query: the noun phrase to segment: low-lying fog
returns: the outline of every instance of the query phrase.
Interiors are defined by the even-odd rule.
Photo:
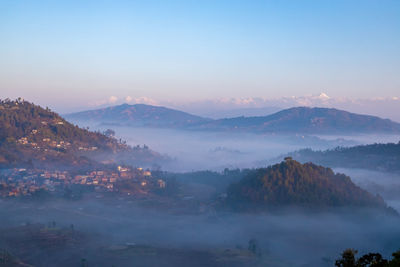
[[[93,197],[77,201],[55,200],[43,202],[0,201],[0,209],[1,227],[56,221],[58,225],[65,226],[74,225],[76,230],[93,234],[92,242],[104,247],[121,244],[132,243],[163,247],[203,249],[247,248],[249,240],[255,238],[259,243],[263,255],[276,259],[285,266],[331,266],[345,248],[355,248],[362,254],[370,252],[381,252],[385,258],[390,258],[392,252],[400,249],[400,218],[371,212],[346,212],[304,213],[294,210],[283,211],[278,214],[251,214],[219,213],[206,206],[203,212],[181,213],[168,209],[146,207],[135,202],[119,197],[105,199]],[[98,130],[110,128],[116,131],[116,137],[125,140],[131,145],[146,144],[152,149],[176,159],[172,164],[161,166],[163,170],[176,171],[185,171],[211,169],[220,170],[226,167],[234,168],[259,167],[260,163],[288,152],[303,148],[323,149],[335,147],[339,145],[354,145],[360,143],[380,142],[376,139],[370,140],[366,137],[350,139],[323,138],[297,136],[289,137],[281,136],[181,131],[173,130],[118,127],[103,127]],[[400,212],[400,175],[360,170],[336,168],[335,171],[347,174],[361,187],[373,193],[379,193],[389,204]],[[82,254],[92,263],[97,256],[88,250]]]
[[[172,162],[161,166],[162,170],[177,172],[200,170],[213,170],[220,171],[226,168],[242,168],[263,167],[281,160],[279,156],[292,151],[304,148],[321,149],[328,149],[340,146],[347,146],[376,143],[399,142],[399,135],[381,135],[373,134],[369,135],[337,136],[310,136],[294,135],[290,136],[264,135],[224,132],[206,132],[177,130],[153,128],[112,127],[104,126],[91,127],[101,131],[111,128],[116,132],[116,136],[125,140],[132,145],[145,144],[154,150],[174,158]],[[388,204],[400,212],[400,174],[394,174],[361,170],[336,168],[335,171],[343,173],[351,177],[354,182],[361,187],[375,194],[380,194]]]
[[[172,163],[162,166],[162,170],[175,171],[183,171],[202,170],[206,169],[213,170],[221,170],[225,168],[237,168],[256,167],[257,161],[269,159],[305,146],[304,143],[311,145],[312,140],[305,140],[301,137],[288,137],[266,136],[250,134],[241,134],[225,132],[202,132],[159,129],[117,127],[115,130],[118,136],[127,141],[130,145],[141,144],[146,144],[152,149],[163,154],[167,154],[175,160]],[[326,146],[325,142],[321,142],[318,146]]]
[[[141,207],[123,199],[105,200],[94,199],[83,201],[49,201],[45,203],[19,202],[6,201],[0,202],[0,213],[2,220],[2,227],[13,225],[22,225],[28,223],[41,223],[46,224],[54,220],[58,225],[67,227],[73,223],[76,230],[92,234],[91,242],[95,242],[97,246],[108,247],[129,243],[142,244],[161,247],[174,248],[208,249],[247,248],[250,239],[256,239],[264,256],[276,259],[285,266],[333,266],[335,260],[345,248],[357,248],[361,254],[373,251],[382,253],[386,257],[390,257],[391,253],[399,248],[400,242],[400,224],[398,218],[381,215],[374,215],[364,216],[363,212],[357,213],[346,212],[310,214],[301,213],[293,210],[273,215],[258,215],[204,212],[193,215],[185,215]],[[87,251],[82,254],[89,262],[93,262],[96,256]]]
[[[259,167],[263,166],[268,161],[288,152],[304,148],[320,149],[322,150],[332,148],[339,146],[349,146],[379,142],[385,142],[389,141],[398,142],[399,136],[393,136],[362,135],[358,136],[315,136],[293,135],[274,135],[270,134],[264,135],[226,132],[212,132],[190,131],[154,128],[140,128],[113,126],[91,126],[91,129],[103,131],[109,128],[113,129],[116,133],[116,137],[125,140],[131,145],[141,145],[146,144],[152,149],[163,154],[170,156],[174,160],[168,164],[165,163],[161,166],[163,170],[172,171],[183,171],[202,170],[206,169],[213,170],[221,170],[225,168],[236,168]]]
[[[333,148],[340,146],[350,146],[364,144],[393,142],[397,143],[400,139],[398,135],[381,135],[373,134],[369,135],[337,136],[320,135],[316,136],[308,136],[294,135],[290,136],[264,135],[224,132],[203,132],[150,128],[114,127],[112,129],[116,132],[116,136],[125,140],[132,145],[145,144],[154,150],[170,156],[174,159],[171,163],[161,166],[163,170],[177,172],[199,170],[213,170],[220,171],[226,168],[243,168],[262,167],[280,160],[279,156],[303,148],[321,149],[321,150]],[[380,194],[388,204],[400,212],[400,174],[394,174],[361,170],[336,168],[335,171],[343,173],[351,177],[354,182],[361,187],[375,194]],[[103,126],[94,128],[103,131],[110,127]]]
[[[386,202],[390,206],[396,209],[400,214],[400,174],[366,170],[358,169],[336,168],[333,170],[336,172],[344,173],[349,176],[350,176],[353,182],[362,188],[374,194],[379,194]]]
[[[310,148],[320,150],[334,148],[338,146],[351,146],[361,144],[366,144],[380,142],[399,142],[399,136],[383,135],[334,136],[279,135],[267,134],[265,135],[227,132],[210,132],[177,130],[157,128],[144,128],[113,126],[97,126],[91,125],[91,129],[103,131],[109,128],[113,129],[116,133],[116,137],[125,140],[132,146],[146,144],[152,149],[162,154],[170,156],[173,160],[173,162],[160,164],[163,170],[178,172],[184,171],[201,170],[207,169],[212,170],[222,170],[225,168],[240,168],[259,167],[263,166],[267,163],[272,163],[272,159],[276,160],[278,156],[303,148]]]

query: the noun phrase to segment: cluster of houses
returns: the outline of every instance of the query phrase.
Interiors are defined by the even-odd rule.
[[[9,197],[28,196],[32,195],[39,190],[43,190],[53,192],[69,186],[73,184],[83,186],[92,186],[96,191],[105,192],[120,192],[119,183],[126,181],[137,186],[142,192],[157,188],[165,188],[166,184],[164,180],[160,179],[154,178],[149,170],[144,170],[141,168],[135,168],[118,166],[116,170],[95,170],[82,174],[72,174],[67,171],[52,171],[32,169],[15,169],[3,170],[0,174],[0,197]],[[136,189],[135,192],[129,192],[133,194],[138,191]],[[128,188],[124,188],[124,193]]]
[[[38,149],[39,151],[42,147],[44,151],[48,151],[46,147],[52,148],[67,149],[72,145],[68,142],[60,141],[59,142],[52,140],[49,138],[43,138],[42,141],[42,145],[41,147],[38,143],[30,141],[27,137],[23,137],[19,139],[18,138],[17,143],[24,145],[28,145],[32,147],[34,149]]]
[[[67,149],[71,147],[71,143],[64,141],[60,141],[52,140],[49,138],[42,138],[42,140],[37,141],[42,144],[38,144],[37,142],[32,142],[32,138],[25,137],[21,137],[21,138],[17,140],[17,143],[23,145],[28,145],[35,149],[41,149],[41,145],[46,151],[45,147],[52,148]],[[40,130],[34,129],[33,129],[30,134],[31,136],[36,135],[39,131]],[[42,120],[42,124],[45,123],[47,124],[47,122],[43,121]],[[56,124],[60,123],[64,123],[62,122],[56,122]]]
[[[43,184],[38,183],[35,178],[30,176],[26,176],[22,179],[19,177],[13,176],[9,176],[4,179],[0,179],[0,197],[9,197],[28,196],[32,195],[36,192],[40,190],[47,190],[47,187]]]
[[[66,150],[71,148],[71,143],[63,140],[59,141],[53,140],[49,138],[43,138],[37,142],[41,143],[34,142],[27,137],[22,137],[16,141],[18,144],[31,146],[34,149],[47,151],[49,148],[52,149],[62,149]],[[98,147],[94,146],[87,147],[83,146],[79,146],[78,149],[80,151],[94,151],[98,149]],[[38,130],[35,129],[31,131],[31,135],[34,135],[38,133]],[[62,122],[57,122],[57,124],[64,123]]]

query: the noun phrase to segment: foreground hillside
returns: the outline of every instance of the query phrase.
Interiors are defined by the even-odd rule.
[[[236,209],[266,209],[275,207],[292,206],[316,208],[329,207],[372,207],[385,208],[386,205],[382,199],[367,192],[355,185],[348,176],[341,174],[335,174],[330,168],[326,168],[310,163],[302,164],[290,158],[286,158],[284,162],[265,168],[257,169],[245,176],[240,182],[232,184],[228,189],[227,199],[227,203]]]
[[[318,151],[314,151],[310,149],[305,149],[294,152],[289,155],[302,162],[306,162],[310,161],[327,166],[347,168],[356,168],[394,172],[400,172],[400,141],[399,143],[375,144],[355,146],[353,147],[339,147],[332,150]]]
[[[7,100],[0,102],[0,167],[4,168],[18,166],[41,167],[52,168],[61,166],[70,167],[80,167],[99,164],[96,162],[115,162],[122,161],[131,162],[137,160],[138,162],[149,161],[161,156],[145,147],[145,148],[137,147],[133,148],[111,137],[98,132],[92,132],[86,129],[83,129],[68,122],[58,115],[50,110],[19,99],[15,101]]]

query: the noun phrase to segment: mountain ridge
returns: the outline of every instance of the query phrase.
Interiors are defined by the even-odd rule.
[[[209,119],[194,115],[181,111],[161,106],[155,106],[143,104],[136,104],[132,105],[126,104],[120,104],[122,105],[113,106],[100,109],[84,111],[74,113],[66,114],[65,117],[71,120],[94,121],[100,121],[103,123],[120,123],[124,125],[131,126],[164,127],[180,127],[192,124],[195,124],[208,121]]]
[[[375,116],[357,114],[332,108],[306,107],[295,107],[280,111],[270,115],[264,116],[244,117],[230,118],[213,121],[207,128],[215,127],[220,128],[242,130],[246,130],[250,129],[255,132],[263,133],[267,132],[286,133],[325,134],[354,133],[400,133],[400,124],[387,119],[382,119]]]
[[[309,107],[296,107],[285,109],[269,115],[264,116],[238,117],[218,119],[211,119],[164,107],[141,104],[132,105],[125,104],[96,110],[67,114],[65,117],[76,122],[81,121],[89,121],[97,123],[121,125],[125,126],[177,128],[190,130],[211,131],[233,131],[259,133],[281,133],[326,134],[348,134],[371,133],[383,133],[396,134],[400,133],[400,123],[374,116],[358,114],[333,108]]]

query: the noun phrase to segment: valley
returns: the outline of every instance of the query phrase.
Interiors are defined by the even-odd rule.
[[[349,151],[363,149],[369,138],[376,140],[376,133],[360,138],[333,138],[315,134],[262,134],[237,132],[201,131],[154,126],[116,126],[97,124],[74,126],[75,134],[66,133],[62,139],[58,134],[60,130],[31,119],[30,125],[11,144],[7,131],[2,131],[3,141],[0,147],[7,151],[0,174],[0,216],[4,219],[0,229],[0,245],[4,259],[16,266],[127,266],[133,261],[139,266],[157,266],[165,262],[172,266],[195,262],[193,266],[302,266],[306,265],[333,266],[340,252],[349,246],[356,247],[363,253],[377,251],[388,259],[397,248],[396,243],[400,236],[397,186],[399,178],[392,170],[385,172],[381,170],[356,169],[325,159],[322,166],[295,161],[303,149],[336,151],[336,147],[348,147]],[[10,161],[10,154],[23,156],[23,160]],[[92,145],[93,139],[84,135],[92,135],[104,141]],[[382,140],[396,139],[396,135],[381,135]],[[379,145],[366,148],[386,153]],[[11,128],[19,131],[24,118]],[[29,103],[17,103],[27,105],[42,112],[40,108]],[[69,127],[69,123],[61,118],[57,119]],[[7,103],[12,111],[15,103]],[[382,159],[386,156],[374,153]],[[395,161],[389,166],[397,166]],[[320,157],[314,160],[319,164]],[[389,144],[383,147],[397,146]]]

